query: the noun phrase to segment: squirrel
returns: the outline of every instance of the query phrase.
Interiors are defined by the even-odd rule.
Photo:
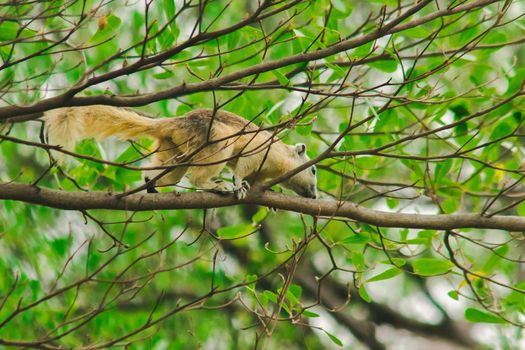
[[[199,109],[191,111],[180,117],[154,119],[129,109],[102,105],[81,106],[55,109],[45,112],[43,118],[47,126],[47,134],[49,142],[71,149],[81,140],[93,137],[99,139],[116,136],[122,139],[130,139],[146,136],[155,139],[155,148],[150,167],[168,167],[173,166],[173,170],[146,170],[145,177],[148,192],[157,192],[154,185],[161,186],[177,184],[185,174],[189,173],[190,182],[198,188],[223,193],[234,193],[238,200],[244,198],[252,185],[257,185],[286,173],[309,161],[305,144],[288,145],[279,140],[275,135],[258,127],[249,121],[233,113],[222,110]],[[280,184],[301,196],[309,198],[317,198],[317,182],[315,165],[292,176]],[[233,172],[233,184],[215,179],[226,166]]]

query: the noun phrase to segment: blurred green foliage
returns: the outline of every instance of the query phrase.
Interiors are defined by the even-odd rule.
[[[522,324],[525,311],[523,272],[523,233],[467,229],[457,230],[450,239],[456,261],[452,260],[443,242],[444,231],[371,227],[367,224],[322,218],[317,220],[290,212],[275,212],[238,206],[209,211],[183,210],[132,213],[98,210],[85,213],[65,211],[4,200],[0,204],[0,338],[25,341],[58,336],[57,344],[70,348],[116,340],[143,327],[142,331],[114,344],[120,346],[129,341],[134,349],[251,348],[263,320],[274,312],[285,320],[278,322],[266,348],[312,349],[347,346],[356,340],[347,336],[344,326],[314,320],[332,318],[321,306],[313,306],[315,295],[307,294],[299,280],[286,281],[287,268],[296,256],[314,265],[317,277],[337,266],[331,277],[343,286],[349,284],[360,296],[342,312],[359,312],[371,301],[396,306],[401,299],[414,300],[422,294],[418,282],[423,277],[432,293],[443,293],[438,299],[452,315],[471,322],[495,324],[502,337],[493,341],[517,350],[521,331],[509,338],[510,323]],[[155,116],[171,116],[229,101],[223,108],[267,126],[298,116],[301,122],[281,134],[285,142],[306,142],[312,158],[328,147],[338,133],[360,122],[334,149],[349,154],[323,160],[319,166],[319,188],[324,198],[350,200],[372,209],[426,213],[479,213],[494,199],[489,209],[512,215],[524,215],[523,198],[523,97],[491,109],[523,88],[525,53],[523,44],[511,44],[523,36],[523,20],[510,11],[496,27],[493,21],[500,2],[482,9],[439,18],[318,61],[295,64],[237,80],[238,85],[270,83],[273,87],[261,89],[217,89],[166,99],[138,108]],[[194,30],[213,32],[236,24],[255,10],[257,2],[209,1],[197,26],[198,6],[182,7],[182,1],[153,1],[146,14],[143,2],[128,6],[123,2],[86,0],[0,5],[0,56],[4,64],[0,74],[2,103],[27,105],[62,93],[92,77],[111,72],[185,43]],[[398,1],[314,1],[304,1],[278,14],[210,40],[193,43],[156,65],[84,89],[77,96],[146,94],[229,74],[255,65],[330,47],[342,40],[366,35],[376,30],[383,4],[389,17],[398,13]],[[53,166],[37,185],[69,191],[126,191],[142,183],[142,172],[77,158]],[[33,183],[50,166],[49,156],[42,148],[0,141],[0,180]],[[152,142],[140,139],[137,144],[87,140],[76,146],[77,153],[137,166],[145,164],[141,158]],[[40,121],[14,124],[9,135],[39,143]],[[212,217],[220,224],[212,234],[203,229],[202,222]],[[436,9],[431,4],[409,19],[431,15]],[[402,143],[397,141],[436,128],[444,129]],[[127,245],[115,247],[105,230]],[[66,40],[62,40],[78,21],[82,12],[85,17]],[[396,310],[416,319],[414,310]],[[36,22],[27,19],[40,13],[46,14]],[[304,93],[310,89],[336,95]],[[501,191],[516,181],[513,191]],[[147,328],[150,320],[162,320]],[[389,109],[379,109],[388,100]],[[368,12],[375,15],[366,23]]]

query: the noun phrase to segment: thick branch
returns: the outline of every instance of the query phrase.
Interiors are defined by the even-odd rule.
[[[103,192],[93,192],[89,193],[71,192],[41,188],[23,184],[9,183],[0,185],[0,199],[9,200],[15,200],[68,210],[105,209],[138,211],[168,209],[188,209],[221,207],[239,204],[251,204],[260,205],[312,215],[342,217],[383,227],[396,227],[447,230],[462,228],[478,228],[497,229],[513,231],[525,231],[525,217],[511,216],[500,216],[484,217],[477,214],[466,214],[432,215],[393,213],[369,209],[350,202],[331,200],[316,200],[270,192],[263,192],[251,191],[245,199],[238,201],[234,197],[205,192],[145,194],[136,194],[121,198],[119,195]]]

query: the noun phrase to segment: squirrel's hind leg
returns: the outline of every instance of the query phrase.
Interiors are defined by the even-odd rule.
[[[146,185],[146,189],[147,193],[158,193],[158,192],[155,186],[155,183],[151,181],[153,179],[151,179],[147,176],[145,176],[144,179],[144,181]]]
[[[160,174],[164,170],[154,170],[156,171],[151,170],[146,173],[144,179],[147,184],[146,189],[148,193],[159,193],[154,186],[165,186],[176,185],[181,179],[187,171],[187,167],[181,167],[174,170],[164,175],[160,178],[152,182],[150,181]]]
[[[165,186],[174,185],[178,183],[186,173],[189,167],[181,166],[182,167],[177,167],[172,170],[153,182],[149,182],[165,171],[163,168],[152,170],[147,170],[145,173],[145,180],[147,184],[147,193],[158,193],[154,186]],[[158,151],[154,154],[149,167],[164,167],[176,165],[176,158],[179,154],[178,150],[172,145],[161,144],[157,146]]]

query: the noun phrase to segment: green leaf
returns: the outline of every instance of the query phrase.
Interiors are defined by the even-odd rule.
[[[106,17],[106,24],[103,28],[99,28],[90,40],[90,43],[97,44],[102,42],[108,39],[113,36],[118,28],[122,22],[120,18],[111,14]]]
[[[232,49],[236,48],[241,38],[241,33],[237,31],[230,33],[225,36],[228,50],[232,50]]]
[[[300,299],[302,295],[302,287],[298,285],[294,284],[291,284],[288,290],[291,294],[295,296],[297,300],[301,300]]]
[[[512,114],[512,119],[514,122],[515,123],[521,123],[523,119],[523,113],[520,111],[514,111]]]
[[[356,48],[353,52],[352,57],[356,58],[360,58],[364,57],[369,54],[372,48],[373,42],[374,41],[369,41],[369,42],[362,45]]]
[[[343,344],[341,340],[339,339],[334,335],[324,330],[325,334],[329,337],[332,342],[341,347],[343,347]]]
[[[66,254],[69,244],[69,240],[65,238],[58,238],[54,240],[51,243],[53,250],[59,254],[60,256],[64,256]]]
[[[138,152],[136,148],[130,145],[127,149],[122,152],[114,161],[117,162],[121,163],[130,162],[134,160],[136,160],[142,157],[142,155]]]
[[[503,245],[498,247],[494,249],[494,253],[490,255],[490,257],[487,261],[483,267],[483,270],[487,272],[491,272],[494,267],[498,266],[502,259],[502,255],[504,257],[508,252],[510,247],[506,244]]]
[[[456,105],[455,105],[450,108],[454,115],[454,120],[456,121],[470,114],[467,107],[463,104],[458,104]]]
[[[525,281],[521,281],[521,282],[513,286],[516,290],[512,290],[506,298],[505,296],[504,303],[507,307],[507,308],[520,310],[521,314],[525,313],[525,300],[523,291],[525,291]]]
[[[158,73],[152,75],[153,77],[160,80],[165,79],[166,79],[170,78],[174,76],[174,73],[172,71],[166,70],[164,72]]]
[[[468,116],[470,113],[465,105],[461,104],[459,104],[450,108],[454,116],[454,120],[455,122],[460,120],[464,117]],[[460,123],[454,127],[454,132],[456,136],[460,136],[465,135],[468,131],[468,127],[466,122],[462,122]]]
[[[165,14],[166,15],[166,19],[169,21],[174,17],[175,13],[175,1],[173,0],[165,0],[163,1]]]
[[[263,221],[266,217],[268,214],[268,209],[265,207],[260,207],[258,211],[252,216],[252,222],[255,223],[259,223]]]
[[[372,300],[367,291],[364,285],[361,285],[358,290],[358,292],[361,298],[368,303],[370,303]]]
[[[257,275],[253,274],[250,274],[245,277],[244,282],[246,283],[245,287],[253,293],[257,292],[256,291],[255,286],[255,282],[257,279]]]
[[[252,283],[257,280],[257,275],[253,274],[250,274],[246,276],[245,281],[246,282],[251,284]]]
[[[334,75],[338,78],[341,79],[345,78],[346,75],[347,77],[347,72],[342,68],[338,65],[334,64],[326,63],[326,66],[332,70]]]
[[[311,134],[313,129],[313,124],[309,124],[307,125],[301,126],[297,126],[295,130],[296,130],[298,134],[303,136],[307,136]]]
[[[248,235],[253,232],[255,232],[258,228],[253,226],[252,224],[243,224],[239,225],[225,227],[222,227],[217,230],[217,234],[222,238],[227,238],[229,239],[241,237]]]
[[[491,134],[490,135],[489,139],[492,140],[500,139],[501,138],[509,135],[512,134],[513,128],[509,124],[506,119],[505,119],[495,125]]]
[[[169,21],[169,29],[164,30],[161,35],[163,37],[159,39],[164,49],[173,45],[174,45],[179,35],[180,31],[179,27],[176,22],[174,18],[176,13],[176,6],[174,0],[163,0],[163,8],[167,23]]]
[[[452,213],[456,211],[459,207],[460,204],[458,199],[456,198],[458,197],[449,196],[451,197],[446,198],[441,204],[445,213]]]
[[[459,300],[459,293],[457,291],[453,290],[449,292],[448,291],[448,296],[453,299],[455,300]]]
[[[465,319],[471,322],[480,323],[506,323],[506,321],[494,314],[484,311],[472,308],[467,308],[465,311],[464,315]]]
[[[38,280],[30,280],[29,282],[29,286],[31,290],[32,294],[32,300],[36,300],[38,296],[41,289],[41,282]]]
[[[402,35],[407,37],[412,38],[420,39],[428,37],[429,33],[428,29],[427,29],[422,26],[416,26],[414,27],[409,29],[402,32]]]
[[[422,258],[411,262],[415,273],[423,276],[427,276],[438,275],[446,273],[455,265],[447,260],[435,258]]]
[[[103,158],[101,150],[99,146],[96,142],[91,139],[86,139],[88,140],[84,140],[76,145],[75,150],[78,153],[92,156],[101,159]],[[83,171],[89,171],[89,167],[95,169],[99,172],[103,171],[105,166],[101,163],[83,159],[79,161],[83,162]]]
[[[386,203],[389,209],[393,209],[396,208],[399,202],[397,198],[392,198],[388,197],[390,198],[386,198]]]
[[[115,174],[115,181],[123,185],[131,185],[136,182],[141,181],[142,177],[143,177],[140,171],[133,170],[121,168],[120,167],[116,169]]]
[[[368,234],[364,233],[360,234],[354,234],[340,241],[340,243],[345,244],[364,244],[370,241],[370,237]]]
[[[438,164],[437,162],[434,173],[434,177],[437,182],[439,182],[447,175],[451,168],[452,164],[452,159],[448,159],[441,161]]]
[[[525,216],[525,201],[523,202],[522,202],[517,206],[516,210],[518,214],[518,215],[523,216]]]
[[[29,37],[37,33],[27,27],[21,30],[20,29],[20,25],[13,21],[2,21],[0,24],[0,41],[9,41],[14,39],[18,37]]]
[[[374,62],[370,62],[368,65],[374,68],[384,72],[391,73],[396,71],[398,66],[398,61],[394,58],[391,59],[378,61]]]
[[[431,245],[432,237],[433,234],[432,231],[424,230],[419,232],[418,233],[417,238],[409,239],[405,239],[402,241],[406,244],[423,245],[429,246]]]
[[[263,294],[266,298],[274,303],[276,303],[278,302],[278,298],[277,294],[276,294],[269,290],[265,290],[263,293]]]
[[[193,110],[192,109],[192,108],[186,104],[181,104],[177,107],[176,114],[177,116],[181,116]]]
[[[406,260],[402,258],[392,258],[389,260],[385,260],[381,261],[381,263],[390,265],[394,265],[398,267],[400,267],[406,265]]]
[[[290,83],[289,79],[283,74],[277,70],[273,70],[272,72],[282,86],[288,86]]]
[[[292,284],[287,290],[285,295],[289,302],[291,307],[295,305],[299,304],[302,293],[302,287],[297,285]],[[278,293],[282,293],[282,288],[278,288]]]
[[[362,270],[364,269],[365,265],[365,259],[363,254],[359,252],[352,252],[350,261],[355,265],[357,269]]]
[[[9,21],[5,21],[0,24],[0,41],[8,41],[16,38],[17,36],[18,31],[19,27],[17,23]]]
[[[403,271],[399,269],[395,267],[394,267],[383,272],[367,280],[367,282],[372,282],[384,280],[392,278],[398,275]]]
[[[303,310],[302,315],[307,316],[305,317],[315,318],[320,317],[320,315],[316,313],[306,310]]]

